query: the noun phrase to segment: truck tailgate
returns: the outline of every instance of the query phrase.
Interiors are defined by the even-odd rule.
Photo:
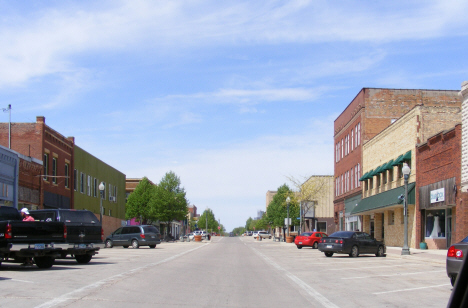
[[[8,223],[11,227],[12,238],[11,241],[14,242],[42,243],[59,242],[64,242],[64,224],[60,222],[47,222],[33,221],[29,222],[17,221],[8,221]]]
[[[100,225],[84,223],[76,223],[68,222],[64,224],[66,224],[67,228],[67,242],[72,243],[102,243],[101,234],[101,227]]]

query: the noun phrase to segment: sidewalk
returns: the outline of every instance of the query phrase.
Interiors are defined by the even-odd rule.
[[[437,250],[433,249],[429,250],[429,249],[425,250],[410,248],[410,255],[401,255],[402,247],[390,247],[386,246],[387,253],[387,257],[404,259],[413,260],[425,261],[430,262],[441,263],[445,264],[446,260],[447,250]]]

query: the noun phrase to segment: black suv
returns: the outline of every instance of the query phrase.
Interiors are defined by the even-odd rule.
[[[161,236],[159,230],[156,226],[150,225],[141,225],[137,226],[125,226],[119,228],[107,237],[105,241],[105,245],[107,248],[111,248],[114,246],[122,246],[127,249],[130,245],[134,248],[138,248],[141,246],[148,246],[151,248],[155,248],[157,244],[160,244],[161,240]]]

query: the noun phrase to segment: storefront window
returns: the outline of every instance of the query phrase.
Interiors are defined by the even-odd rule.
[[[426,213],[426,225],[425,236],[431,238],[444,238],[446,235],[445,217],[446,217],[445,213],[445,209],[441,209],[443,210],[427,210]]]

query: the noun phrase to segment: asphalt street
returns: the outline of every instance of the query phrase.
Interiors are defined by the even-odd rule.
[[[446,275],[443,255],[427,258],[415,252],[413,256],[402,257],[390,248],[387,257],[380,258],[364,255],[357,258],[337,255],[327,258],[317,250],[306,248],[299,250],[292,244],[274,242],[270,240],[256,241],[251,237],[213,237],[211,242],[205,243],[186,242],[164,243],[153,249],[142,247],[138,249],[120,248],[104,249],[87,265],[78,264],[73,259],[57,260],[53,268],[46,270],[22,267],[17,264],[2,263],[0,274],[0,307],[214,307],[420,307],[446,307],[452,288]]]

